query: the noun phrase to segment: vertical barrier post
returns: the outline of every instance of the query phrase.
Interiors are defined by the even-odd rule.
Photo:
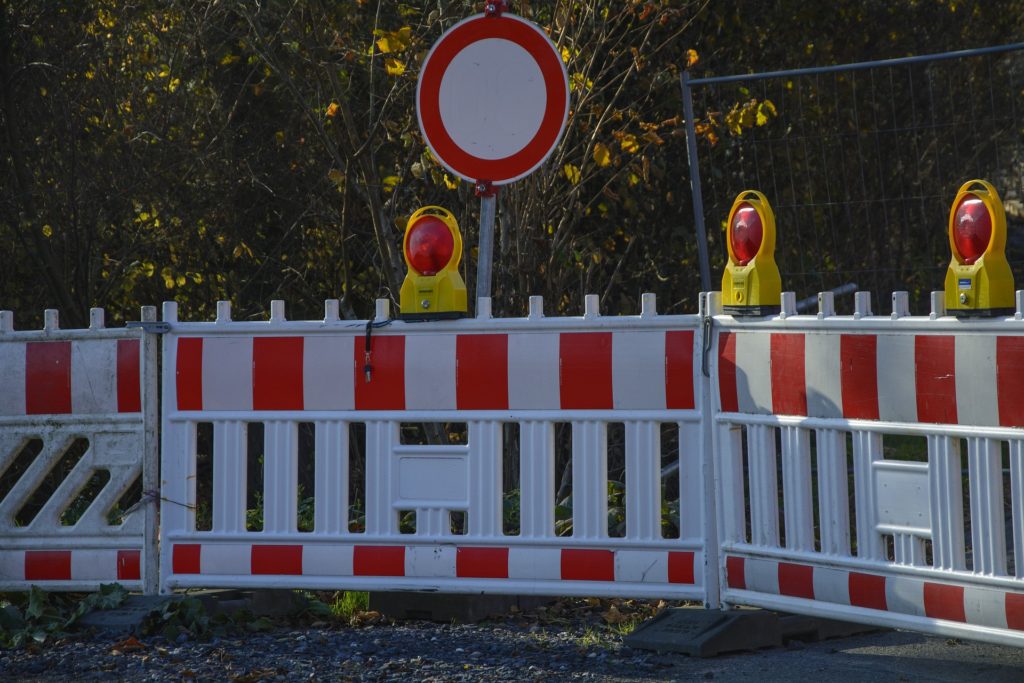
[[[144,594],[151,595],[158,593],[159,561],[158,533],[159,509],[159,437],[158,356],[157,335],[143,329],[141,342],[142,382],[142,403],[144,426],[144,445],[142,475],[144,527],[142,580]],[[142,322],[147,323],[157,322],[156,307],[144,306],[141,311]]]
[[[720,474],[716,470],[716,426],[714,422],[715,406],[713,399],[711,378],[717,375],[717,349],[713,332],[713,317],[718,311],[719,293],[708,291],[699,295],[699,313],[702,323],[695,334],[694,374],[698,379],[699,393],[697,406],[701,416],[699,445],[701,480],[704,561],[703,574],[705,589],[705,608],[716,609],[721,606],[720,591],[720,577],[725,568],[721,564],[720,540],[718,529],[723,512],[717,509],[717,504],[721,497],[715,495]],[[740,479],[740,497],[742,501],[742,479]],[[740,458],[737,451],[734,458]]]

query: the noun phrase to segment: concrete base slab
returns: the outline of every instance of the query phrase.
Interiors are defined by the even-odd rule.
[[[161,610],[166,605],[181,599],[181,595],[132,595],[128,596],[123,604],[117,608],[106,610],[96,610],[86,614],[77,621],[79,628],[89,628],[116,636],[126,636],[138,633],[141,625],[148,615]]]
[[[162,609],[169,603],[187,598],[194,598],[202,602],[207,614],[231,613],[246,609],[257,616],[281,616],[293,613],[301,608],[301,599],[293,590],[261,590],[211,589],[164,595],[129,595],[122,605],[114,609],[93,611],[83,616],[78,622],[79,627],[93,629],[116,636],[125,636],[139,633],[143,622],[147,616]]]
[[[548,597],[482,594],[445,594],[425,592],[371,592],[369,596],[369,609],[398,620],[422,620],[440,622],[476,623],[489,617],[509,614],[514,606],[522,612],[549,603],[554,599]]]
[[[697,657],[713,657],[726,652],[747,651],[780,646],[791,640],[814,642],[829,638],[841,637],[878,630],[874,627],[811,617],[778,613],[766,610],[746,609],[723,611],[681,607],[667,609],[640,626],[622,641],[631,648],[686,654]]]

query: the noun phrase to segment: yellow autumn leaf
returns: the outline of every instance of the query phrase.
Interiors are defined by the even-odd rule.
[[[581,180],[581,173],[579,168],[572,164],[565,164],[563,168],[563,172],[566,178],[573,184],[578,184]]]
[[[328,176],[331,181],[338,189],[342,189],[344,185],[345,177],[343,172],[336,168],[333,168],[328,171]]]
[[[639,149],[639,144],[635,135],[628,132],[621,137],[620,144],[622,150],[629,153],[636,153]]]
[[[761,126],[766,125],[772,116],[776,116],[777,112],[775,106],[771,101],[766,99],[759,103],[757,107],[756,121],[756,125]]]
[[[405,69],[405,64],[400,60],[393,58],[385,58],[385,67],[388,74],[392,76],[398,76],[404,73]]]
[[[232,64],[240,60],[239,56],[231,53],[227,53],[220,61],[220,65],[224,66]]]
[[[116,25],[116,21],[114,17],[110,12],[103,10],[98,10],[97,17],[98,21],[103,28],[112,29]]]
[[[48,223],[42,227],[42,234],[47,238],[52,237],[53,233],[52,227]]]
[[[571,53],[567,47],[561,47],[561,57],[564,63],[568,64],[571,57]]]
[[[380,36],[376,42],[376,47],[384,54],[401,52],[408,48],[411,43],[412,35],[411,27],[407,26],[395,31],[381,31],[377,34]]]
[[[596,164],[600,167],[607,167],[611,162],[611,154],[609,149],[604,143],[597,143],[594,148],[593,153],[593,158]]]
[[[593,88],[593,80],[585,78],[584,74],[578,72],[573,74],[570,80],[570,91],[575,92],[580,91],[585,89],[589,90]]]
[[[337,102],[333,102],[326,108],[326,116],[329,118],[334,117],[337,113],[339,106]]]
[[[458,182],[450,178],[448,174],[444,174],[443,179],[445,186],[450,190],[455,190],[458,186]]]
[[[686,66],[689,67],[693,66],[699,62],[699,56],[696,50],[692,49],[688,49],[686,52]]]
[[[392,175],[385,177],[382,181],[383,189],[388,192],[392,191],[398,183],[400,179],[398,175]]]

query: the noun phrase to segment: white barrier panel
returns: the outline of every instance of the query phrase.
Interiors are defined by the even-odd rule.
[[[718,315],[714,320],[715,442],[723,601],[1018,645],[1024,644],[1024,428],[1024,324],[1018,319],[967,321],[945,317],[907,318],[903,294],[896,294],[892,316],[871,316],[862,298],[855,317],[832,316],[828,300],[819,316],[784,315],[753,321]]]
[[[591,296],[583,318],[545,319],[535,299],[528,318],[494,320],[487,318],[425,323],[388,322],[382,310],[368,336],[366,323],[337,320],[337,302],[329,302],[323,322],[287,322],[278,301],[268,323],[231,322],[228,304],[220,303],[217,323],[178,323],[174,304],[165,305],[164,376],[162,589],[190,586],[252,586],[673,597],[715,602],[717,573],[704,571],[714,524],[703,482],[704,427],[697,406],[701,392],[699,316],[656,316],[652,297],[646,295],[644,312],[638,317],[601,317]],[[625,478],[621,509],[611,511],[625,523],[613,535],[609,518],[609,431],[619,434]],[[312,531],[298,531],[300,459],[303,448],[312,452]],[[462,442],[406,442],[403,429],[412,422],[436,429],[449,422],[466,425]],[[353,527],[350,497],[355,428],[364,457],[359,528]],[[508,530],[503,472],[511,450],[518,470],[517,529]],[[256,448],[262,453],[262,517],[251,531],[254,498],[247,479]],[[555,470],[557,444],[571,441],[571,476]],[[556,490],[571,483],[571,513],[556,508]],[[669,504],[679,507],[672,538],[661,531]],[[212,496],[207,525],[197,530],[197,515],[207,517],[196,486]],[[662,501],[663,477],[674,477],[677,501]],[[209,471],[198,471],[199,449],[212,448]],[[661,439],[666,430],[675,445],[667,454]],[[556,440],[560,424],[572,437]]]
[[[43,331],[14,331],[11,312],[0,312],[0,542],[0,590],[23,590],[33,583],[52,590],[88,590],[116,580],[132,589],[156,592],[156,501],[144,506],[141,491],[156,491],[156,345],[139,329],[104,329],[102,309],[92,309],[90,330],[59,330],[56,311],[47,311]],[[133,485],[139,502],[133,510],[120,507]],[[144,319],[155,320],[155,308],[143,309]]]

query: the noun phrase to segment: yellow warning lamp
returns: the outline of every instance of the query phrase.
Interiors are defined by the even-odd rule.
[[[416,211],[408,220],[404,237],[403,252],[409,270],[400,291],[400,318],[407,320],[427,320],[465,317],[467,311],[467,293],[465,284],[458,271],[462,253],[462,241],[457,222],[452,214],[442,207],[427,206]]]
[[[778,267],[774,259],[776,233],[774,213],[765,195],[757,191],[747,190],[738,195],[730,211],[727,226],[727,244],[729,259],[723,276],[722,287],[723,312],[739,316],[764,316],[779,313],[781,309],[781,280]]]
[[[945,278],[945,300],[947,312],[958,317],[985,317],[1012,315],[1015,309],[1013,276],[1005,255],[1006,235],[1006,220],[1003,205],[995,187],[983,180],[972,180],[961,186],[950,212],[948,231],[952,259]]]

